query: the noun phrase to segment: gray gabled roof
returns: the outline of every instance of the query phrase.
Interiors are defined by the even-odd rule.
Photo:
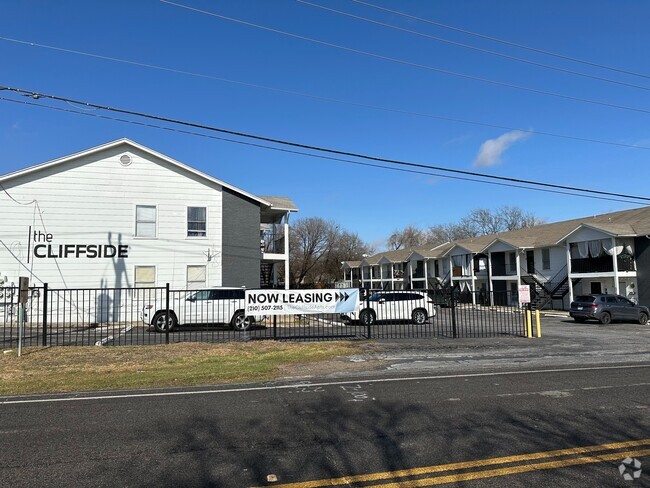
[[[0,176],[0,183],[21,176],[38,172],[51,167],[55,167],[70,161],[91,155],[109,149],[122,145],[130,147],[147,153],[168,163],[172,166],[189,172],[207,181],[211,182],[228,189],[237,194],[244,196],[264,206],[271,206],[270,202],[266,200],[213,177],[194,168],[138,143],[126,138],[122,138],[66,156],[32,166],[10,173]]]
[[[298,208],[295,204],[289,197],[283,196],[260,196],[259,198],[263,199],[269,202],[273,209],[282,210],[293,212],[297,212]]]

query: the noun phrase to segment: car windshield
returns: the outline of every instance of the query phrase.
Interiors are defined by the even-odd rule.
[[[583,302],[592,303],[595,301],[595,297],[593,296],[577,296],[575,299],[576,302]]]
[[[383,296],[383,294],[379,293],[374,293],[369,297],[369,301],[371,301],[375,302],[380,300]]]

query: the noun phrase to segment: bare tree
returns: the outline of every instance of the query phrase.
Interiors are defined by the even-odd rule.
[[[298,286],[304,282],[307,276],[326,254],[333,239],[333,235],[338,232],[338,225],[333,222],[316,217],[312,217],[299,220],[292,227],[290,233],[290,271],[291,281],[293,286]]]
[[[359,237],[358,234],[342,230],[335,237],[324,260],[316,266],[318,274],[314,281],[320,283],[332,283],[341,277],[341,265],[343,261],[357,260],[361,260],[364,254],[371,254],[375,251]]]
[[[293,225],[290,234],[290,268],[291,286],[296,287],[306,284],[329,284],[339,278],[341,273],[341,261],[360,260],[364,254],[374,252],[369,246],[360,239],[358,235],[341,229],[339,225],[334,222],[314,217],[299,220]]]
[[[397,250],[405,248],[421,246],[426,244],[426,233],[412,225],[410,225],[401,230],[395,230],[389,237],[387,241],[388,248],[391,250]]]
[[[545,223],[544,219],[536,217],[533,213],[524,211],[517,207],[504,206],[493,210],[482,208],[473,210],[465,217],[456,223],[439,224],[429,227],[425,232],[413,226],[408,226],[402,230],[396,230],[389,237],[387,243],[389,249],[394,250],[425,245],[437,245],[447,242],[480,236],[531,227]]]
[[[544,219],[536,217],[532,212],[526,212],[521,209],[522,208],[505,206],[498,209],[497,210],[502,223],[503,231],[507,231],[533,227],[545,223]]]

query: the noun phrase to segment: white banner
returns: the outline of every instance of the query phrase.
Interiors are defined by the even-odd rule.
[[[357,311],[359,307],[359,290],[355,288],[347,289],[323,289],[301,290],[245,290],[245,315],[292,315],[296,314],[345,313]]]

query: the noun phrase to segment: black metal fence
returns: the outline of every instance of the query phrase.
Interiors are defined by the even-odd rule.
[[[240,289],[172,290],[168,287],[139,288],[51,289],[46,286],[30,289],[25,308],[22,336],[24,346],[105,345],[145,345],[192,341],[219,342],[269,339],[282,340],[307,340],[441,337],[462,338],[471,337],[526,336],[525,311],[510,292],[476,293],[446,290],[379,291],[366,293],[357,312],[344,315],[325,314],[278,316],[244,316],[244,291]],[[17,288],[0,288],[0,345],[5,349],[17,347],[20,334]]]

